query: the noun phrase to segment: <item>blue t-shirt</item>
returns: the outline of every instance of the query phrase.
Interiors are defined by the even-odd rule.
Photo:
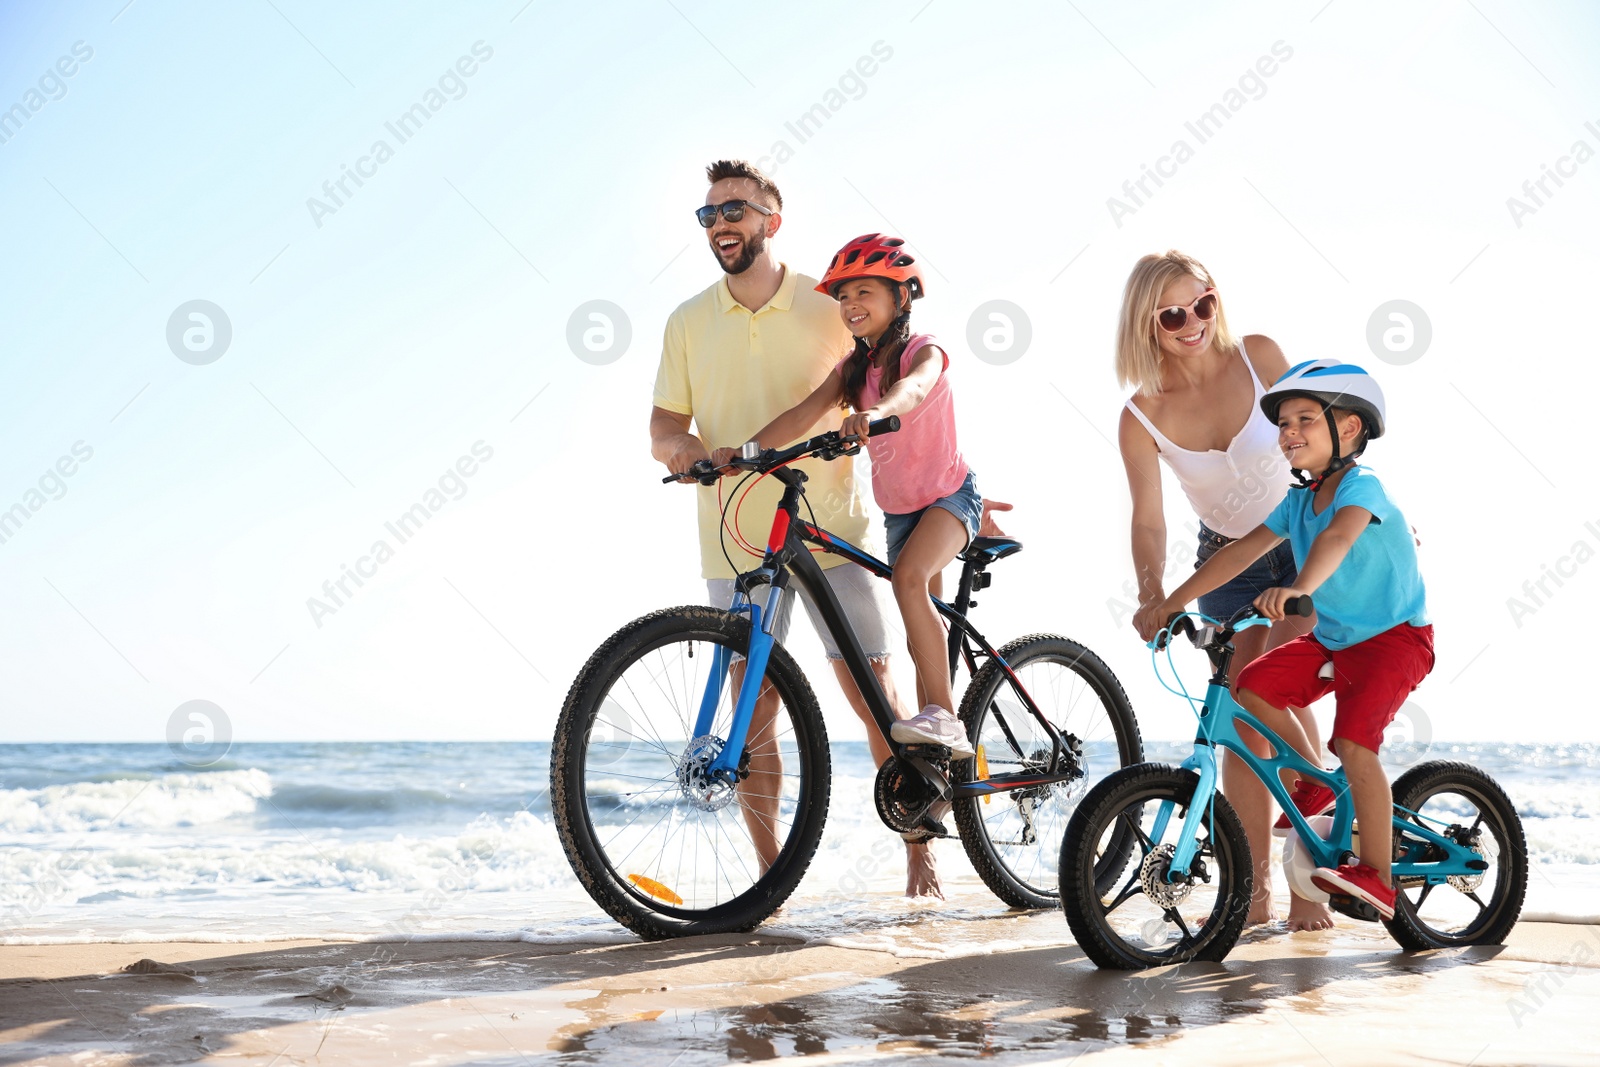
[[[1408,522],[1386,494],[1377,476],[1361,465],[1349,468],[1336,487],[1334,499],[1319,515],[1313,512],[1314,491],[1294,487],[1263,524],[1276,534],[1289,540],[1297,568],[1303,568],[1314,539],[1328,527],[1338,509],[1352,505],[1369,511],[1374,519],[1358,536],[1335,572],[1314,592],[1318,620],[1313,633],[1328,649],[1342,649],[1366,640],[1403,623],[1420,626],[1429,624],[1424,584],[1418,569],[1415,543]]]

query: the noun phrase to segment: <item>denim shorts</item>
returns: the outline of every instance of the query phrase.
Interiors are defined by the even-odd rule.
[[[1292,585],[1297,579],[1298,574],[1289,542],[1284,540],[1228,583],[1199,598],[1199,610],[1204,614],[1220,621],[1225,621],[1267,589]],[[1201,524],[1196,565],[1197,569],[1223,547],[1233,541]]]
[[[967,546],[977,534],[981,519],[983,500],[976,488],[974,471],[969,470],[963,484],[954,492],[915,512],[900,514],[884,513],[888,563],[893,564],[928,508],[942,508],[960,520],[967,532]]]

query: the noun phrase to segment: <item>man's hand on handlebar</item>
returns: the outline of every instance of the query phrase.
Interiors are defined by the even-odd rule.
[[[1298,597],[1310,597],[1307,591],[1294,587],[1278,587],[1269,589],[1262,593],[1254,600],[1253,605],[1263,616],[1276,622],[1291,614],[1299,614],[1286,602]]]
[[[708,459],[708,454],[702,442],[697,438],[690,435],[684,435],[685,441],[665,462],[666,467],[677,480],[693,481],[688,475],[695,463]]]

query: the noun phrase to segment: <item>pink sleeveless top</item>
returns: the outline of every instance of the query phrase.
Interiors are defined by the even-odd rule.
[[[943,363],[938,380],[918,408],[900,416],[901,430],[869,439],[866,445],[871,462],[873,493],[880,510],[890,514],[905,514],[919,511],[962,487],[969,469],[958,447],[952,393],[947,373],[949,358],[941,348]],[[869,367],[862,391],[861,410],[870,407],[880,401],[881,368]],[[922,347],[936,341],[931,334],[911,336],[900,358],[901,377],[908,373],[914,358]]]

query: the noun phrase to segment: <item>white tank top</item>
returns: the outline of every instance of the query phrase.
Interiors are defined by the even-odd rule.
[[[1291,474],[1278,445],[1278,430],[1261,412],[1259,402],[1265,391],[1247,357],[1241,340],[1239,350],[1252,379],[1254,397],[1250,414],[1225,451],[1213,449],[1201,452],[1180,448],[1163,435],[1130,398],[1125,404],[1155,440],[1160,456],[1173,471],[1197,516],[1206,527],[1228,538],[1239,538],[1260,524],[1286,496]]]

